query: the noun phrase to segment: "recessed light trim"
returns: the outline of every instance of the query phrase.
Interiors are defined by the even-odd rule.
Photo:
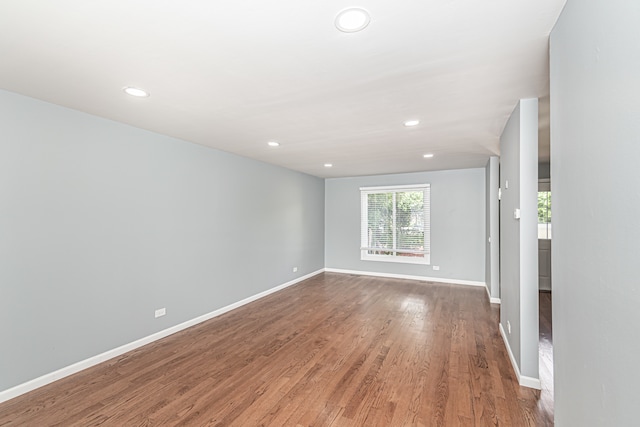
[[[333,167],[333,164],[329,163],[325,163],[324,166],[325,168],[329,168]]]
[[[278,147],[281,145],[278,142],[274,141],[270,141],[266,144],[268,144],[268,146],[272,147],[276,148],[274,147]]]
[[[417,126],[420,122],[419,120],[415,119],[413,120],[408,120],[403,123],[405,127],[412,127]]]
[[[366,10],[359,8],[350,8],[342,11],[336,16],[335,25],[341,32],[351,33],[360,31],[367,27],[370,22],[370,15]]]
[[[433,158],[434,156],[434,154],[430,153],[426,154],[424,154],[423,157],[426,158]]]
[[[124,92],[131,96],[138,97],[148,97],[149,93],[142,89],[134,87],[126,87],[122,89],[124,90]]]

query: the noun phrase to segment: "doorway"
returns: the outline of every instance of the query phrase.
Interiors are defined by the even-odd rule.
[[[539,276],[539,290],[544,291],[551,291],[551,240],[552,236],[551,221],[551,197],[550,180],[546,178],[539,179],[538,190],[538,248]]]
[[[549,177],[541,177],[538,184],[538,248],[539,276],[539,366],[540,378],[543,391],[541,395],[542,405],[549,406],[553,414],[553,349],[552,326],[552,299],[551,295],[552,287],[552,275],[551,252],[552,248],[551,207],[551,189]]]

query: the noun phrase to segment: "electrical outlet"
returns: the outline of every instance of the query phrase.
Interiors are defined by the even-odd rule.
[[[431,268],[433,268],[433,270],[440,270],[440,267],[435,265]]]
[[[511,326],[509,321],[507,321],[507,329],[509,334],[511,334]]]
[[[161,308],[156,310],[155,311],[155,318],[161,317],[165,315],[166,315],[166,308]]]
[[[297,267],[293,267],[293,272],[297,272],[298,270],[298,268]]]

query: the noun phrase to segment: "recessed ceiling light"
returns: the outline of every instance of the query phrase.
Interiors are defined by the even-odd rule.
[[[271,147],[278,147],[280,144],[277,142],[273,141],[269,141],[267,144]]]
[[[329,163],[325,163],[324,166],[326,168],[330,168],[334,165],[330,163]]]
[[[337,15],[335,22],[336,27],[341,31],[349,33],[360,31],[367,27],[370,21],[370,17],[367,11],[360,8],[350,8],[344,10]]]
[[[428,154],[424,154],[423,157],[426,158],[433,158],[434,156],[435,155],[430,153]]]
[[[404,124],[405,127],[412,127],[417,125],[421,122],[418,120],[407,120],[409,121],[405,121]]]
[[[137,97],[148,97],[149,93],[141,89],[134,87],[125,87],[123,90],[129,95]]]

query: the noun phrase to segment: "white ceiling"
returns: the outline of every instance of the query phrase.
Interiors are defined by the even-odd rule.
[[[499,136],[518,98],[548,97],[548,36],[566,0],[275,0],[136,0],[4,0],[0,2],[0,88],[157,132],[322,177],[365,175],[485,166],[488,156],[499,153]],[[363,7],[372,15],[370,25],[360,33],[342,33],[333,25],[336,14],[347,7]],[[150,92],[150,98],[129,97],[120,89],[134,85]],[[416,118],[422,121],[416,128],[404,128],[403,121]],[[266,145],[273,139],[282,145],[274,149]],[[423,159],[424,153],[435,153],[434,159]],[[332,169],[322,167],[326,162],[334,163]]]

